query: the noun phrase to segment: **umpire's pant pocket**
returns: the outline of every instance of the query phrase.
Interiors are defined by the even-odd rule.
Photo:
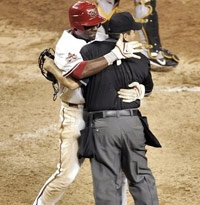
[[[78,154],[78,158],[92,158],[94,155],[95,146],[94,141],[94,137],[92,132],[92,128],[88,128],[89,127],[85,128],[86,129],[80,131],[81,135],[78,141],[79,141],[79,147]]]

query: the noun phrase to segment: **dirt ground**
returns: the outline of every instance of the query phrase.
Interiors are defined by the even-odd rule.
[[[0,109],[1,113],[0,124],[0,205],[25,205],[32,204],[39,190],[48,177],[55,171],[58,154],[58,117],[60,101],[53,101],[51,84],[46,81],[40,74],[37,64],[38,55],[44,48],[54,47],[63,30],[68,28],[67,11],[68,7],[75,0],[41,0],[28,1],[24,0],[0,0],[0,79]],[[181,63],[174,69],[163,72],[157,71],[152,71],[155,87],[154,91],[150,97],[144,100],[141,109],[144,115],[148,116],[150,127],[162,144],[162,149],[148,148],[149,165],[155,176],[161,205],[200,205],[200,135],[200,123],[199,119],[200,113],[200,57],[199,53],[200,37],[200,4],[199,0],[158,0],[157,5],[160,27],[160,33],[163,46],[178,55]],[[67,190],[59,205],[87,205],[94,204],[92,192],[92,182],[89,163],[87,159],[76,180]],[[133,12],[133,4],[131,0],[121,0],[120,10]],[[133,203],[128,193],[128,205]]]

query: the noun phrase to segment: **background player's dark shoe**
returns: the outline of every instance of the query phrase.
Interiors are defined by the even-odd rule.
[[[163,67],[176,67],[178,64],[178,62],[173,60],[174,59],[162,58],[160,59],[149,59],[152,66]]]
[[[179,62],[179,58],[174,54],[170,52],[166,49],[162,48],[157,58],[151,58],[149,59],[152,66],[155,67],[175,67],[177,66]]]

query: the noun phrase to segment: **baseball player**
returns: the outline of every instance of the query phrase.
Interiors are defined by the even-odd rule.
[[[85,101],[83,97],[79,83],[72,80],[69,76],[78,76],[80,79],[94,74],[102,70],[115,61],[129,57],[141,58],[132,53],[137,52],[138,43],[124,44],[120,39],[117,43],[115,47],[112,51],[101,57],[94,60],[84,61],[79,53],[80,49],[90,41],[95,39],[97,29],[104,20],[99,14],[95,5],[87,1],[80,1],[69,8],[69,17],[71,28],[72,29],[64,31],[56,46],[55,53],[55,57],[54,61],[57,67],[48,65],[46,69],[54,74],[59,82],[59,91],[58,95],[61,99],[60,120],[61,123],[60,128],[60,156],[56,171],[46,182],[40,191],[34,202],[34,205],[51,205],[55,204],[60,200],[66,189],[73,181],[79,171],[82,161],[78,160],[77,156],[78,146],[78,142],[77,140],[80,135],[80,131],[85,127],[85,123],[83,119],[83,109]],[[135,99],[135,94],[132,95],[130,90],[135,91],[131,88],[128,92],[128,96],[124,94],[125,101],[129,101],[134,97]]]
[[[156,9],[156,0],[134,0],[135,7],[135,16],[134,14],[136,21],[137,21],[143,24],[142,30],[138,31],[140,38],[140,39],[144,46],[144,52],[143,52],[150,60],[152,67],[173,67],[177,66],[179,62],[179,58],[174,54],[167,50],[162,47],[159,34],[159,30],[158,17]],[[117,9],[119,5],[120,1],[121,0],[96,0],[97,7],[100,14],[102,16],[108,20],[109,20],[112,15],[117,12]],[[101,30],[101,33],[106,31]],[[99,36],[101,35],[103,34],[99,34]],[[103,27],[106,27],[106,23],[105,26]]]

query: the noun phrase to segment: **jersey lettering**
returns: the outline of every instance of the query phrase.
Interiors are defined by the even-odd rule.
[[[72,54],[69,52],[67,57],[66,58],[67,63],[71,63],[77,59],[77,55],[76,54]]]

